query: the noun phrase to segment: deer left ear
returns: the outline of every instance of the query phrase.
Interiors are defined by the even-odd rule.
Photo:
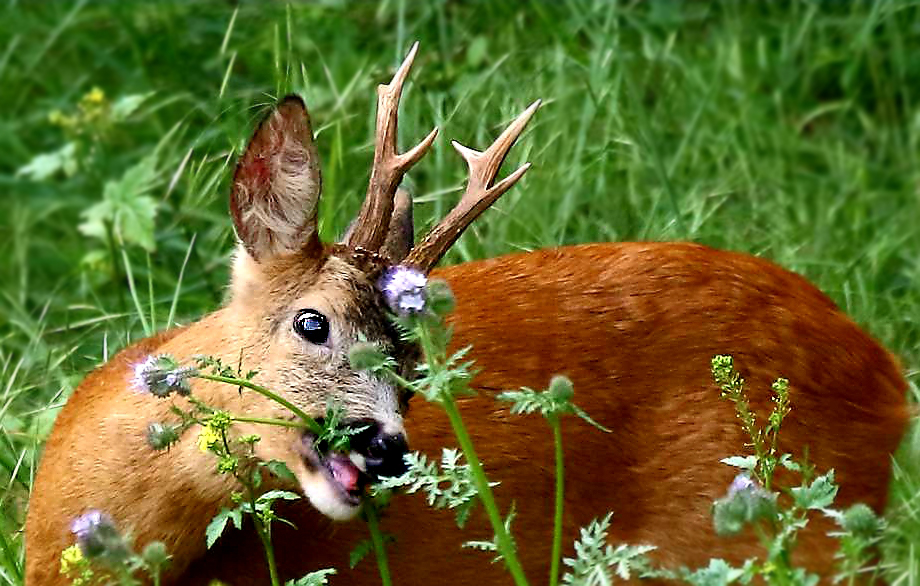
[[[303,101],[298,96],[288,96],[281,101],[261,123],[239,161],[235,172],[230,200],[230,208],[238,236],[252,258],[260,263],[272,258],[308,249],[319,254],[321,248],[317,231],[317,211],[321,188],[320,166],[308,113]]]

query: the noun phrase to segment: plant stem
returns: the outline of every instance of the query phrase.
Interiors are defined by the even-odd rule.
[[[371,499],[365,502],[365,512],[377,563],[381,579],[382,586],[392,586],[383,536],[379,526],[379,520],[376,505]]]
[[[553,433],[555,452],[555,500],[554,521],[550,577],[549,586],[554,586],[558,584],[561,554],[562,528],[564,500],[564,468],[561,427],[560,419],[556,416],[550,416],[549,420]]]
[[[234,422],[254,423],[293,428],[304,428],[304,424],[299,422],[280,419],[242,416],[234,416],[232,418]]]
[[[527,586],[528,582],[516,554],[514,545],[505,527],[504,522],[498,510],[490,485],[473,446],[453,397],[448,393],[444,393],[441,400],[443,408],[447,414],[464,455],[470,467],[471,475],[481,501],[495,532],[498,548],[517,586]]]
[[[322,427],[311,417],[290,402],[271,391],[257,384],[247,380],[219,375],[208,374],[200,372],[194,376],[202,379],[230,384],[246,388],[254,391],[276,402],[289,410],[302,419],[308,428],[313,432],[318,434],[322,432]]]
[[[258,535],[262,543],[269,571],[272,586],[280,586],[280,581],[278,576],[270,534],[268,529],[259,517],[259,513],[256,507],[256,500],[255,493],[252,486],[248,483],[243,483],[246,487],[249,497],[252,518]],[[243,479],[238,477],[241,481]]]

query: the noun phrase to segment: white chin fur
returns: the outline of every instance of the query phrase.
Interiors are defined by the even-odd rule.
[[[341,494],[336,488],[332,486],[322,473],[315,473],[307,472],[300,480],[303,489],[311,504],[319,511],[333,520],[344,521],[354,518],[360,510],[360,506],[356,506],[343,501]]]

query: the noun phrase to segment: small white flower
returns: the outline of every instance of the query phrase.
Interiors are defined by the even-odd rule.
[[[398,314],[403,316],[422,312],[425,308],[427,278],[424,273],[409,267],[398,265],[386,270],[378,282],[378,286],[391,310]]]

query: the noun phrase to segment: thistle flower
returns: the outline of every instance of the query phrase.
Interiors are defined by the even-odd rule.
[[[131,554],[126,542],[116,527],[114,521],[108,514],[98,510],[92,510],[74,519],[71,525],[71,532],[75,535],[79,549],[84,557],[88,559],[100,559],[109,563],[121,563]]]
[[[741,531],[745,525],[758,522],[763,519],[774,519],[777,513],[776,494],[767,491],[748,475],[743,473],[736,476],[729,487],[726,496],[714,502],[712,511],[714,528],[718,535],[734,535]]]
[[[382,292],[389,308],[400,316],[414,315],[420,313],[425,309],[426,301],[426,290],[427,278],[423,273],[413,268],[399,265],[387,269],[378,281],[377,287]]]
[[[174,393],[184,396],[190,395],[191,389],[188,379],[198,373],[194,367],[181,367],[174,358],[168,355],[155,356],[151,355],[134,367],[133,387],[141,392],[148,392],[159,398],[164,398]]]
[[[759,485],[746,474],[738,474],[733,480],[728,489],[727,495],[731,497],[740,492],[750,490],[755,491],[760,488]]]

